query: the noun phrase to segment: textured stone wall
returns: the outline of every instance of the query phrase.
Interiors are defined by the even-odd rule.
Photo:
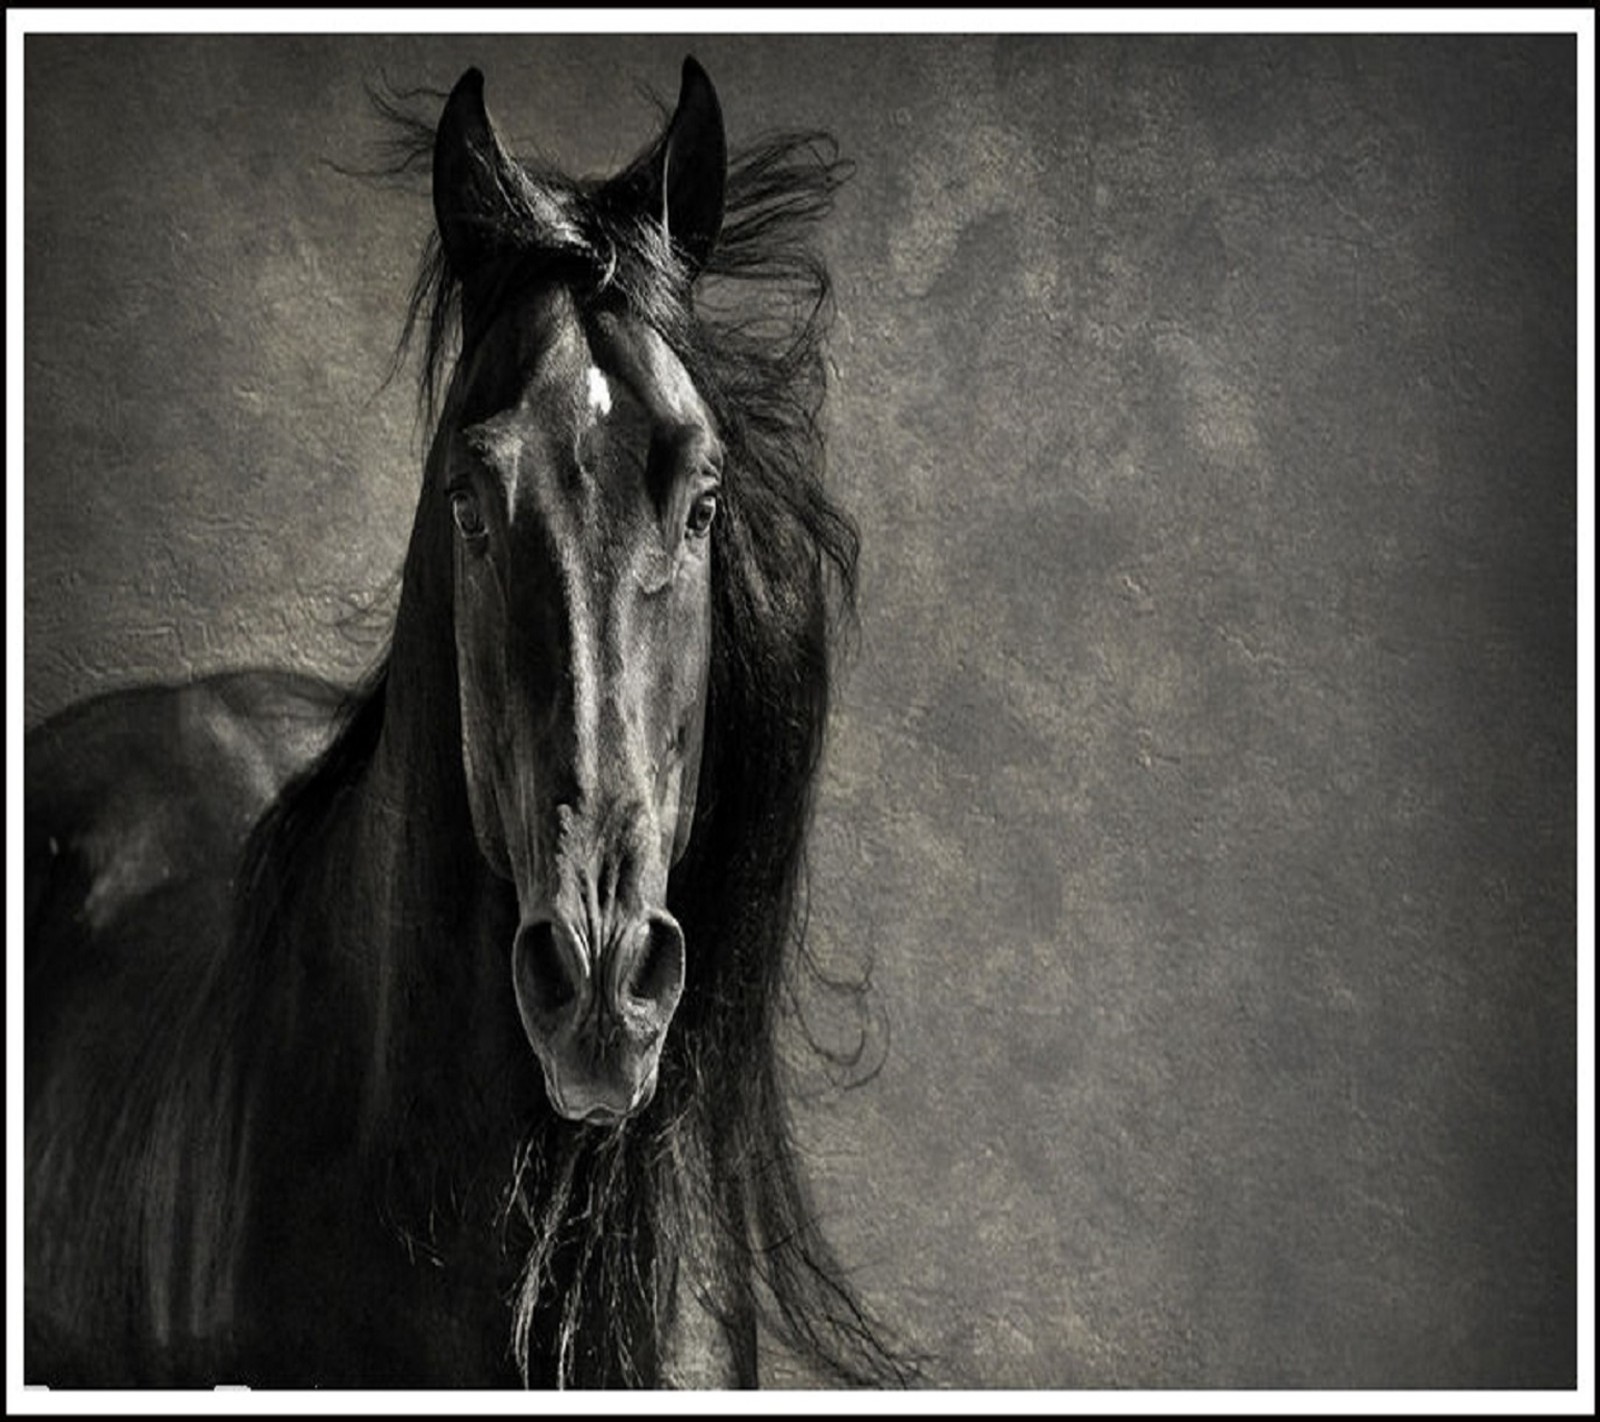
[[[841,968],[870,955],[892,1038],[883,1071],[860,1090],[809,1096],[800,1114],[827,1220],[867,1295],[954,1382],[980,1386],[1554,1386],[1575,1379],[1575,45],[1566,39],[695,38],[736,139],[768,125],[827,125],[859,167],[826,240],[838,292],[831,477],[864,531],[862,627],[834,726],[812,862],[818,946]],[[372,158],[364,79],[446,86],[477,62],[504,132],[581,171],[629,157],[655,122],[639,83],[672,97],[684,40],[621,38],[30,39],[26,41],[25,691],[28,722],[103,686],[259,662],[353,676],[379,646],[421,470],[410,376],[382,386],[428,206],[336,172]]]

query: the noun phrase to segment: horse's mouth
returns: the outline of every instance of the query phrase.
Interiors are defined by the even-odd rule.
[[[666,910],[650,910],[635,917],[632,931],[611,954],[594,964],[583,946],[583,936],[552,915],[530,917],[519,928],[512,947],[511,966],[517,1006],[528,1043],[540,1062],[548,1105],[560,1116],[574,1122],[613,1124],[639,1113],[652,1102],[657,1086],[661,1052],[683,986],[684,948],[682,931]]]
[[[540,1057],[547,1100],[557,1114],[574,1123],[605,1127],[618,1125],[643,1111],[654,1098],[658,1074],[658,1065],[654,1061],[633,1087],[618,1079],[563,1083],[560,1073],[554,1070],[541,1052]]]

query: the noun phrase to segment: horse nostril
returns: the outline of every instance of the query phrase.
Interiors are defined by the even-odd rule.
[[[680,928],[670,914],[653,912],[638,926],[630,941],[632,957],[620,975],[620,1006],[634,1010],[644,1009],[655,1019],[657,1027],[664,1026],[675,1008],[682,991],[685,961],[684,939]]]
[[[583,975],[568,935],[551,920],[547,919],[524,925],[518,932],[514,947],[515,980],[519,997],[525,1007],[540,1016],[548,1016],[559,1012],[576,999],[583,985]]]

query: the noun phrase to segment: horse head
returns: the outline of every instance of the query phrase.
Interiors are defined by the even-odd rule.
[[[703,71],[687,60],[677,109],[656,144],[614,179],[581,191],[537,178],[503,150],[485,110],[481,74],[469,69],[449,97],[435,134],[433,192],[441,254],[459,288],[461,349],[429,467],[435,516],[449,519],[463,770],[476,845],[489,866],[515,888],[518,921],[510,957],[516,1004],[555,1111],[574,1120],[620,1120],[653,1098],[664,1038],[684,988],[687,945],[666,901],[669,871],[690,840],[705,717],[711,644],[711,567],[723,454],[715,420],[678,351],[619,264],[642,262],[683,301],[721,226],[726,157],[718,99]]]

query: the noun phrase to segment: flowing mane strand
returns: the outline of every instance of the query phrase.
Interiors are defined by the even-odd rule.
[[[690,944],[691,966],[651,1107],[613,1131],[578,1126],[541,1111],[523,1145],[506,1200],[506,1239],[527,1251],[511,1334],[525,1380],[541,1347],[556,1345],[556,1381],[579,1386],[629,1385],[656,1377],[675,1300],[687,1290],[722,1315],[731,1337],[750,1337],[758,1314],[776,1338],[841,1383],[870,1386],[911,1382],[915,1368],[865,1313],[814,1222],[791,1133],[778,1039],[780,1021],[814,964],[804,943],[804,847],[829,706],[831,646],[854,616],[857,531],[822,487],[823,344],[833,315],[828,273],[808,240],[850,170],[825,133],[771,135],[730,158],[721,238],[694,283],[657,225],[624,221],[601,203],[599,185],[527,169],[497,230],[499,290],[561,281],[586,311],[621,308],[649,322],[678,354],[713,413],[726,451],[722,507],[712,548],[713,641],[705,740],[694,835],[670,882],[669,903]],[[292,881],[308,873],[304,846],[377,748],[392,672],[387,660],[351,702],[342,730],[321,760],[281,797],[248,846],[234,951],[269,956]],[[420,339],[419,404],[431,427],[460,346],[462,292],[433,234],[424,249],[396,356],[396,369]],[[373,95],[393,134],[388,174],[425,172],[434,128],[392,96]]]

